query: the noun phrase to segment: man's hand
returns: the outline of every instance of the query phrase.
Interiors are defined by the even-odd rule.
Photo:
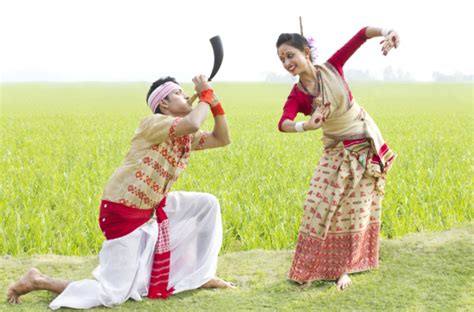
[[[204,75],[198,75],[200,76],[195,76],[192,80],[195,86],[194,88],[197,93],[200,94],[203,90],[212,89],[212,88]]]

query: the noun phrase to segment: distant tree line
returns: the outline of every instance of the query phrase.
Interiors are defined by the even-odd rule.
[[[451,75],[438,72],[433,72],[432,77],[433,81],[438,82],[474,82],[474,75],[466,75],[458,71]]]
[[[345,72],[345,76],[348,80],[355,81],[377,81],[381,80],[386,81],[413,82],[415,80],[410,73],[399,69],[395,69],[391,66],[388,66],[383,70],[382,77],[375,77],[369,70],[347,69]],[[474,82],[474,75],[467,75],[460,72],[456,72],[453,74],[447,74],[439,72],[433,72],[432,77],[432,81],[437,82]],[[281,74],[273,72],[265,72],[265,81],[270,82],[293,83],[297,81],[297,78],[291,76],[285,73]]]

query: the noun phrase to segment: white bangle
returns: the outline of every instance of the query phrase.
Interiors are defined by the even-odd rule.
[[[381,31],[382,35],[386,38],[387,38],[389,34],[393,31],[393,29],[383,28]]]
[[[304,122],[302,121],[298,121],[300,122],[296,122],[295,125],[295,130],[298,132],[305,132],[305,129],[303,127]]]

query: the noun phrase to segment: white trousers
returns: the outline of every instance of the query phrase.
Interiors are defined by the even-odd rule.
[[[98,306],[112,307],[126,301],[130,298],[139,301],[142,297],[147,295],[154,252],[158,230],[156,220],[151,220],[124,237],[105,241],[99,254],[99,265],[93,272],[94,280],[89,279],[71,282],[64,291],[55,298],[48,306],[52,309],[58,309],[62,307],[81,309],[86,309]],[[169,288],[173,287],[175,293],[198,288],[215,276],[217,267],[218,254],[222,243],[222,226],[220,208],[218,201],[213,195],[205,193],[189,192],[170,192],[167,196],[165,211],[169,221],[171,258],[170,259]]]

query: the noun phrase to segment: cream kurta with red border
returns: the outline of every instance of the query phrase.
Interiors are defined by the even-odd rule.
[[[132,208],[145,209],[155,208],[170,190],[172,185],[187,166],[191,150],[201,149],[210,132],[200,131],[194,134],[177,137],[175,133],[177,124],[181,118],[158,114],[143,119],[132,140],[130,149],[122,166],[117,169],[109,180],[105,188],[102,199],[123,204]]]

